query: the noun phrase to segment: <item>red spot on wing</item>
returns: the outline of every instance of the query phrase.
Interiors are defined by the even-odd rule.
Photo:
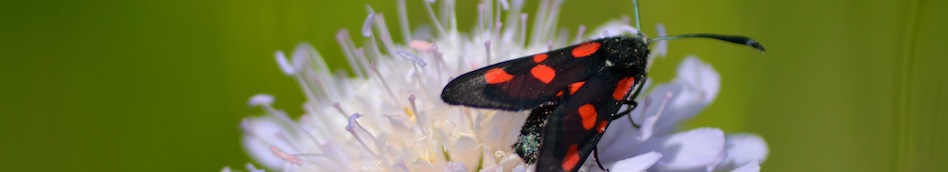
[[[557,97],[561,97],[563,95],[563,91],[559,91],[556,95]]]
[[[570,94],[570,95],[575,94],[576,91],[578,91],[578,89],[583,86],[585,82],[583,81],[579,81],[581,82],[576,82],[572,84],[569,86]]]
[[[547,60],[548,55],[546,54],[537,54],[533,56],[533,58],[534,62],[539,63],[545,60],[546,58]]]
[[[600,123],[598,127],[598,132],[600,133],[604,133],[606,128],[608,124],[608,122],[607,121],[604,121],[600,122]]]
[[[615,100],[619,101],[623,100],[630,89],[633,86],[635,79],[634,77],[628,77],[621,80],[620,80],[617,86],[614,91],[613,96]]]
[[[564,171],[568,171],[571,170],[576,167],[579,163],[579,158],[580,160],[578,149],[578,145],[576,144],[572,144],[567,151],[563,161],[562,163],[562,167]]]
[[[503,83],[509,81],[513,79],[513,75],[511,75],[505,71],[501,68],[495,68],[489,70],[484,74],[484,78],[488,85],[489,84],[496,84]]]
[[[585,104],[581,106],[580,106],[578,111],[581,118],[583,127],[587,130],[591,130],[594,126],[596,124],[597,118],[598,115],[594,106],[590,104]]]
[[[587,42],[589,43],[584,43],[573,49],[572,54],[575,58],[580,58],[588,56],[596,52],[600,47],[600,43],[596,42]]]
[[[541,64],[534,67],[530,71],[533,77],[539,80],[545,84],[547,84],[551,82],[556,75],[554,70],[550,67],[546,65]]]

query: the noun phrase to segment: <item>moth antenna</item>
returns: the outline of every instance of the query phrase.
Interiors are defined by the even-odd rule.
[[[638,0],[632,0],[634,10],[635,24],[635,28],[639,30],[639,35],[643,35],[641,31],[640,18],[639,11]]]
[[[757,41],[745,36],[730,35],[708,34],[681,34],[683,35],[669,36],[653,38],[649,40],[651,42],[661,40],[674,40],[684,38],[710,38],[724,41],[733,43],[746,45],[754,48],[760,51],[765,52],[765,47]]]

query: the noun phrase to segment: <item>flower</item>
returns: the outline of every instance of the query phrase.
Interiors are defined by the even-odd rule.
[[[277,63],[285,74],[297,79],[308,100],[302,106],[306,112],[296,121],[285,112],[271,106],[275,98],[265,94],[254,95],[248,105],[262,108],[266,115],[245,118],[241,123],[244,134],[243,143],[246,150],[257,163],[269,169],[291,171],[533,171],[534,166],[523,163],[511,147],[528,112],[513,112],[450,106],[440,101],[440,90],[452,77],[494,63],[573,44],[587,39],[615,34],[639,32],[625,21],[610,22],[588,35],[581,25],[573,39],[568,32],[554,29],[563,0],[542,0],[539,12],[532,17],[532,29],[527,33],[530,15],[521,12],[524,0],[483,1],[478,7],[478,19],[471,35],[457,32],[453,1],[441,1],[441,12],[436,15],[432,9],[433,1],[426,1],[425,8],[432,20],[434,32],[418,31],[410,34],[404,0],[398,0],[398,14],[404,43],[396,43],[391,36],[382,14],[370,11],[360,32],[366,43],[361,48],[354,44],[345,28],[337,33],[337,39],[348,61],[354,77],[342,72],[332,73],[320,54],[307,44],[300,44],[289,57],[279,50],[275,55]],[[642,121],[642,128],[635,128],[626,122],[614,122],[599,144],[602,162],[614,170],[688,170],[701,168],[711,170],[755,170],[766,155],[767,148],[760,137],[752,135],[725,136],[719,129],[701,128],[673,134],[679,122],[692,117],[715,98],[719,84],[719,77],[710,66],[690,57],[679,69],[678,80],[658,86],[643,100],[644,104],[629,115],[637,122]],[[598,170],[594,163],[586,162],[585,170]],[[248,163],[247,170],[256,171],[256,167]]]
[[[710,65],[701,61],[696,57],[692,56],[687,58],[678,66],[677,75],[671,82],[656,86],[639,102],[645,102],[627,117],[633,120],[621,120],[611,123],[598,146],[605,151],[600,152],[600,160],[613,169],[620,171],[641,171],[647,169],[651,171],[714,171],[759,169],[759,163],[764,161],[768,152],[767,145],[761,137],[751,134],[740,134],[726,135],[719,129],[706,127],[675,133],[681,122],[695,116],[715,99],[720,87],[720,76]],[[635,128],[630,121],[634,121],[642,126]],[[588,167],[594,171],[599,168]],[[594,163],[587,162],[586,167]],[[651,164],[644,167],[639,164]]]

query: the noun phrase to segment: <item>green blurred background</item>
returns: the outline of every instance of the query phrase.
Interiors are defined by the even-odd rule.
[[[218,171],[223,165],[240,167],[249,160],[241,148],[238,124],[241,118],[261,112],[246,106],[246,99],[256,93],[271,93],[277,97],[277,106],[299,115],[303,96],[293,80],[280,72],[271,55],[277,50],[290,50],[301,41],[311,42],[334,64],[345,66],[333,36],[340,27],[358,31],[366,14],[365,3],[386,14],[392,33],[397,33],[394,0],[327,1],[307,0],[249,1],[120,1],[6,0],[0,3],[0,167],[5,171]],[[762,170],[768,171],[948,171],[948,126],[948,105],[948,59],[948,40],[948,1],[930,0],[883,1],[879,0],[779,1],[734,0],[707,1],[691,0],[641,0],[644,32],[654,35],[654,25],[661,21],[671,34],[701,32],[748,35],[762,42],[769,48],[765,56],[748,48],[706,40],[685,40],[670,42],[670,57],[656,61],[652,74],[657,81],[668,81],[685,55],[694,54],[713,64],[722,76],[722,89],[716,102],[688,126],[717,126],[730,133],[747,132],[760,134],[769,142],[771,153]],[[629,0],[565,2],[559,25],[574,31],[578,24],[593,26],[632,12]],[[428,22],[420,0],[409,0],[411,22],[416,25]],[[473,21],[475,1],[461,1],[458,10],[462,21]],[[537,2],[529,2],[527,12],[535,11]],[[473,23],[460,23],[461,28],[469,28]]]

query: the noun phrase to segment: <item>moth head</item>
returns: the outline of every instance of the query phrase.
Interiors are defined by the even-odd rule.
[[[618,70],[643,73],[647,64],[647,62],[649,51],[647,40],[643,36],[635,35],[633,36],[620,36],[608,38],[603,41],[604,50],[606,51],[607,55],[606,66]]]

